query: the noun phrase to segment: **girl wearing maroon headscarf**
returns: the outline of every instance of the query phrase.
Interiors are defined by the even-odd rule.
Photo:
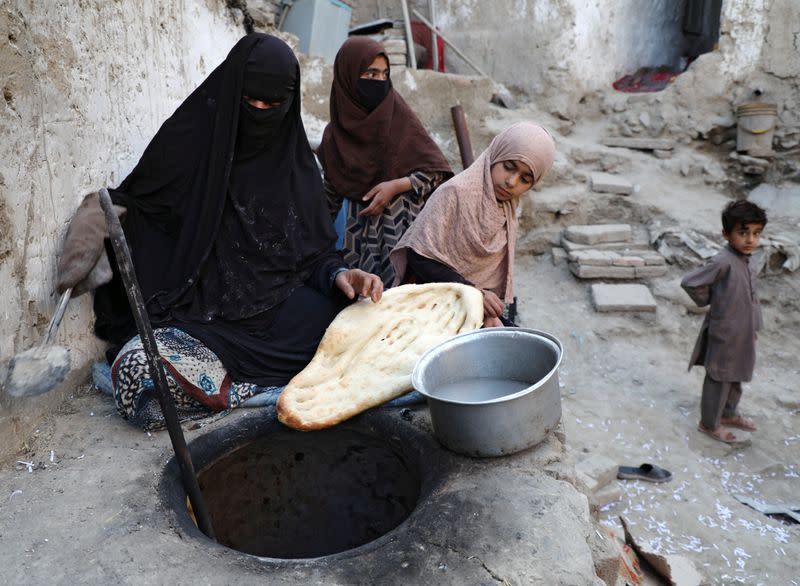
[[[394,279],[394,270],[389,260],[389,254],[420,211],[433,190],[453,174],[443,154],[427,133],[417,117],[391,85],[388,60],[381,44],[367,37],[352,37],[343,44],[336,56],[330,102],[331,121],[325,129],[318,154],[325,174],[325,188],[333,218],[345,206],[344,256],[349,265],[379,275],[387,287]]]

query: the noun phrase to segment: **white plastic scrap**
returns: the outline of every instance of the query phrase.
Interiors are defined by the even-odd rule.
[[[33,471],[34,464],[32,462],[28,462],[19,460],[17,463],[26,466],[29,473],[32,473]]]

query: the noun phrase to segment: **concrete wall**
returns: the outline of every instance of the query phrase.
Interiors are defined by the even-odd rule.
[[[222,0],[143,0],[135,2],[113,2],[106,0],[6,0],[0,9],[0,80],[4,99],[0,104],[0,253],[0,361],[37,343],[47,325],[55,305],[54,283],[56,259],[67,223],[83,194],[104,185],[116,185],[128,173],[163,120],[224,57],[243,32]],[[91,333],[91,301],[88,295],[77,299],[68,307],[57,341],[71,349],[74,369],[69,381],[54,393],[34,399],[12,401],[0,393],[0,460],[18,450],[40,417],[56,408],[75,381],[85,381],[89,364],[101,355],[101,346]]]

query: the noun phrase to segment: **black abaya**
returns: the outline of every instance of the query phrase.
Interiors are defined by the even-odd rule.
[[[250,34],[239,41],[224,60],[161,127],[132,172],[112,194],[113,201],[128,208],[124,226],[148,312],[155,326],[170,325],[186,330],[216,353],[234,380],[266,385],[283,384],[311,358],[324,331],[344,302],[343,296],[332,290],[330,276],[345,264],[335,250],[336,236],[328,215],[321,180],[300,119],[300,81],[298,61],[285,43],[267,34]],[[97,334],[113,342],[122,344],[135,333],[127,304],[117,278],[96,294]],[[258,110],[243,100],[243,95],[279,105],[269,110]]]

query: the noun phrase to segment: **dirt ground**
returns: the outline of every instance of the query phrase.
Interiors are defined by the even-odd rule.
[[[566,347],[561,377],[567,443],[577,461],[591,453],[601,453],[622,464],[637,466],[646,461],[670,469],[675,477],[669,484],[655,485],[639,482],[621,482],[624,492],[622,499],[603,508],[600,517],[605,524],[619,528],[618,516],[624,516],[634,536],[659,552],[685,555],[714,584],[800,584],[800,525],[768,517],[740,503],[732,496],[739,493],[768,502],[798,502],[800,491],[799,375],[800,275],[796,272],[760,278],[759,287],[766,327],[759,335],[757,365],[753,381],[745,386],[740,410],[755,420],[760,431],[751,435],[751,446],[734,449],[696,432],[703,368],[687,369],[688,360],[703,317],[688,311],[678,283],[685,270],[672,266],[666,276],[647,281],[659,305],[655,315],[596,314],[590,300],[590,282],[581,282],[572,276],[565,263],[554,267],[551,254],[518,257],[516,289],[523,325],[553,332]],[[603,133],[601,124],[586,124],[558,142],[561,151],[577,148],[624,155],[619,173],[640,187],[632,196],[599,196],[578,185],[558,186],[547,196],[548,186],[534,196],[551,208],[560,201],[565,208],[583,209],[588,223],[631,222],[635,229],[654,219],[696,229],[719,240],[719,212],[728,199],[725,194],[708,186],[703,179],[665,170],[666,165],[649,154],[599,147],[596,143]],[[767,230],[792,230],[797,234],[798,218],[772,216]],[[673,158],[714,159],[685,146],[674,153]],[[596,170],[588,166],[575,165],[572,172]]]
[[[674,479],[666,485],[626,482],[622,499],[601,509],[601,522],[619,527],[618,516],[625,516],[634,535],[659,552],[685,555],[714,584],[800,584],[800,526],[761,514],[736,501],[733,494],[744,494],[768,501],[798,501],[800,493],[800,396],[799,392],[800,272],[763,278],[759,283],[766,326],[759,336],[757,368],[753,382],[745,386],[741,407],[760,427],[748,448],[730,448],[697,432],[702,369],[685,370],[703,316],[688,311],[676,285],[684,270],[672,265],[667,276],[647,281],[659,304],[655,315],[596,314],[591,305],[589,284],[573,278],[565,264],[555,265],[549,252],[539,255],[521,254],[517,260],[516,292],[520,300],[520,324],[554,333],[566,347],[561,374],[566,443],[574,460],[599,452],[622,464],[656,463],[673,471]],[[178,566],[171,576],[147,574],[148,559],[134,563],[143,573],[137,577],[118,572],[117,564],[137,561],[130,537],[152,524],[161,528],[152,537],[157,542],[175,537],[160,519],[164,511],[146,509],[139,501],[116,502],[114,496],[133,485],[142,491],[154,491],[162,466],[172,454],[166,433],[147,434],[119,420],[110,399],[87,387],[82,388],[40,425],[26,452],[0,466],[0,573],[25,583],[26,577],[47,575],[57,584],[83,566],[85,582],[156,583],[187,580],[187,569]],[[710,236],[718,233],[719,212],[728,197],[699,176],[677,172],[681,158],[715,161],[714,156],[682,145],[670,159],[660,160],[648,154],[598,146],[604,131],[599,121],[573,125],[570,135],[558,137],[559,151],[568,154],[576,148],[620,158],[617,170],[640,188],[627,198],[589,194],[583,178],[600,163],[561,159],[552,180],[533,196],[533,210],[564,208],[558,224],[631,222],[639,234],[652,218],[698,229]],[[51,543],[48,535],[80,534],[84,527],[100,527],[103,538],[117,540],[116,557],[100,557],[90,548],[80,552]],[[518,118],[540,119],[556,128],[558,123],[524,107],[516,112],[494,109],[486,132],[494,133]],[[86,501],[81,486],[107,486],[101,502]],[[797,229],[798,218],[775,218],[768,228]],[[551,234],[555,227],[542,219],[536,229]],[[204,430],[187,432],[189,440]]]

